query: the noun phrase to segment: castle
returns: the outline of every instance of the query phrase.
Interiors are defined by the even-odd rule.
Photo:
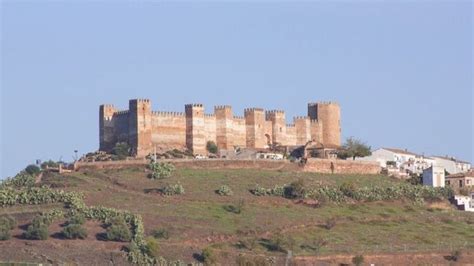
[[[304,145],[311,140],[321,144],[325,147],[335,148],[340,146],[341,131],[340,118],[340,108],[338,104],[333,102],[326,102],[308,103],[307,116],[294,117],[293,124],[286,124],[285,112],[281,110],[273,110],[265,111],[260,108],[248,108],[244,110],[244,117],[234,116],[231,106],[214,106],[214,114],[206,114],[202,104],[186,104],[184,113],[172,112],[152,111],[150,99],[134,99],[129,101],[129,110],[119,111],[112,105],[100,105],[100,150],[110,152],[117,142],[126,142],[131,146],[133,155],[143,157],[151,153],[158,147],[165,150],[187,148],[195,154],[207,154],[206,147],[208,140],[216,143],[219,151],[227,151],[232,150],[236,147],[256,149],[268,148],[272,144],[286,146],[293,146]]]

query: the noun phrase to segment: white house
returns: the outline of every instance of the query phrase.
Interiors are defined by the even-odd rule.
[[[454,198],[456,206],[458,209],[466,211],[474,212],[474,192],[472,192],[467,196],[457,195],[456,194]]]
[[[433,158],[426,157],[406,150],[394,148],[380,148],[374,151],[373,151],[371,155],[366,157],[356,158],[356,160],[371,161],[375,161],[379,163],[381,167],[388,169],[387,162],[396,169],[400,172],[407,173],[416,173],[421,174],[423,170],[432,166],[434,162]]]
[[[449,174],[455,174],[469,171],[471,167],[470,163],[465,161],[459,160],[453,157],[443,156],[433,156],[434,161],[435,165],[444,167]]]
[[[434,187],[445,187],[445,172],[443,167],[437,166],[432,166],[428,168],[423,170],[422,179],[423,177],[423,185]]]

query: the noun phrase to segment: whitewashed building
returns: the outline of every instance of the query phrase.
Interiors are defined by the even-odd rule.
[[[453,157],[443,156],[433,156],[434,162],[435,165],[444,167],[449,174],[455,174],[469,171],[471,167],[471,163],[465,161],[459,160]]]
[[[472,192],[467,196],[459,195],[455,195],[454,199],[456,207],[460,210],[474,212],[474,192]]]
[[[443,167],[436,166],[432,166],[428,168],[423,170],[422,178],[423,180],[423,185],[427,186],[436,187],[445,187],[445,172]]]
[[[429,157],[411,152],[407,150],[400,149],[394,148],[380,148],[374,151],[373,151],[371,155],[366,157],[356,158],[356,160],[369,161],[375,161],[379,163],[381,167],[388,169],[397,169],[398,172],[405,173],[414,173],[421,174],[424,169],[431,167],[434,163],[434,159]]]

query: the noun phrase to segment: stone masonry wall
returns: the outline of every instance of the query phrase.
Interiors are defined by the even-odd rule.
[[[128,142],[132,149],[134,155],[145,156],[155,150],[187,148],[195,153],[205,154],[207,141],[214,141],[220,150],[231,150],[235,147],[261,149],[266,148],[271,144],[288,145],[286,146],[303,145],[310,140],[314,140],[332,148],[340,145],[340,110],[337,103],[308,103],[308,117],[295,117],[293,124],[286,124],[285,112],[281,110],[266,111],[260,108],[248,108],[244,110],[244,117],[235,117],[230,106],[216,106],[213,114],[205,114],[203,104],[190,104],[185,106],[185,113],[152,111],[150,99],[135,99],[129,101],[129,110],[119,111],[112,105],[101,105],[99,111],[99,128],[100,150],[111,152],[117,142]]]

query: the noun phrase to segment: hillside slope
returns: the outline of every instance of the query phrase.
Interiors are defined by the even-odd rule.
[[[339,203],[329,201],[317,207],[314,201],[301,201],[275,196],[256,196],[249,192],[257,185],[268,188],[293,182],[302,179],[306,187],[335,187],[349,183],[356,187],[374,186],[379,187],[399,186],[400,181],[377,175],[326,175],[277,171],[247,170],[214,170],[178,169],[168,178],[157,180],[149,179],[146,168],[120,169],[76,172],[64,175],[48,174],[43,177],[41,183],[55,188],[84,193],[86,205],[98,205],[131,211],[143,217],[146,235],[152,235],[155,229],[166,233],[168,237],[158,239],[159,253],[167,259],[194,262],[199,260],[202,249],[209,247],[218,261],[224,264],[235,264],[240,253],[247,260],[256,260],[255,255],[280,264],[286,260],[287,250],[291,250],[294,262],[313,264],[316,260],[335,262],[349,262],[354,254],[363,254],[367,259],[378,260],[370,254],[386,254],[388,261],[393,260],[390,256],[407,253],[418,254],[420,259],[440,263],[447,263],[445,256],[456,250],[463,250],[463,260],[468,262],[472,255],[474,236],[474,214],[453,210],[446,201],[422,204],[407,200],[362,202],[350,201]],[[85,223],[90,235],[84,240],[65,240],[53,235],[60,231],[61,221],[49,226],[52,237],[44,241],[33,241],[21,239],[21,234],[34,215],[41,211],[63,206],[57,204],[32,206],[17,206],[0,208],[0,214],[10,214],[16,217],[20,226],[14,230],[13,239],[0,242],[0,261],[63,262],[77,262],[93,264],[112,262],[119,264],[127,263],[121,250],[124,243],[104,241],[97,237],[104,230],[99,223],[92,221]],[[159,190],[167,184],[181,184],[186,192],[182,195],[164,196]],[[233,193],[229,196],[222,196],[214,192],[223,185],[229,186]]]

